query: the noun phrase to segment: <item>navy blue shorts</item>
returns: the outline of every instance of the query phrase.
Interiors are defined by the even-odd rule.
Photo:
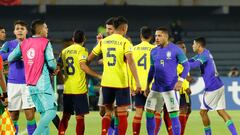
[[[76,115],[83,115],[89,113],[89,108],[87,94],[63,94],[63,111],[66,113],[71,113],[69,114],[74,115],[74,111]]]
[[[116,98],[116,105],[119,106],[129,105],[130,103],[130,92],[129,88],[116,88],[102,87],[103,97],[103,104],[106,105],[110,105],[114,103],[114,102]]]
[[[180,94],[180,107],[189,106],[191,107],[191,98],[189,94],[188,95],[184,94]],[[188,100],[187,101],[187,99],[188,99]]]
[[[140,108],[144,108],[146,102],[147,96],[146,98],[142,92],[142,94],[138,93],[135,95],[135,107]]]

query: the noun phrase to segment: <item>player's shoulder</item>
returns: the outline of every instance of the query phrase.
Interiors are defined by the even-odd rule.
[[[158,53],[157,52],[158,46],[154,46],[151,50],[151,55]]]

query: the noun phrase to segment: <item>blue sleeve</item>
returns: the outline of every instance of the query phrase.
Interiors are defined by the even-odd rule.
[[[147,80],[149,84],[152,82],[155,72],[155,69],[153,64],[152,66],[151,64],[150,69],[148,73],[148,79]]]
[[[5,42],[2,47],[0,51],[0,55],[1,55],[4,61],[7,60],[8,57],[10,53],[9,52],[9,47],[8,42]]]
[[[186,56],[183,51],[179,48],[177,48],[177,55],[178,63],[182,64],[188,61],[187,57]]]
[[[17,47],[9,54],[8,58],[8,62],[13,62],[13,61],[21,59],[22,55],[22,53],[20,47],[20,43],[18,43]]]
[[[152,82],[155,72],[154,62],[152,58],[152,56],[150,56],[150,60],[151,64],[148,75],[148,79],[147,80],[149,84]]]
[[[52,46],[50,42],[49,42],[45,50],[45,56],[44,54],[45,58],[45,61],[49,70],[52,71],[56,69],[57,68],[56,61],[54,58],[54,56]]]
[[[190,66],[188,61],[187,61],[183,63],[182,64],[182,65],[184,68],[181,74],[181,78],[185,78],[184,79],[187,77],[190,70]]]
[[[205,64],[203,63],[207,62],[207,57],[203,55],[198,56],[197,54],[196,56],[192,57],[189,61],[190,67],[191,69],[196,68],[201,66],[199,65]]]

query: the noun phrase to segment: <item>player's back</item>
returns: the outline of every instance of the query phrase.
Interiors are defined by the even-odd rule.
[[[132,44],[125,38],[121,35],[117,34],[112,34],[112,35],[105,38],[101,41],[98,44],[95,48],[94,47],[93,53],[98,55],[98,54],[102,53],[103,57],[103,64],[104,68],[103,72],[101,85],[105,87],[124,88],[128,87],[128,79],[126,62],[125,58],[125,54],[130,53],[131,51]]]
[[[135,60],[138,76],[141,78],[139,78],[142,89],[145,89],[147,84],[148,70],[149,72],[150,66],[150,53],[152,49],[153,47],[154,49],[154,45],[153,45],[148,42],[144,41],[139,44],[133,47],[132,51],[134,62]],[[136,84],[135,80],[131,76],[133,90],[136,90]]]
[[[87,50],[85,48],[78,44],[74,44],[70,46],[63,50],[60,57],[61,57],[63,65],[65,78],[64,81],[64,94],[82,94],[87,92],[86,80],[86,76],[85,72],[81,69],[80,64],[81,61],[86,61],[88,54]]]
[[[206,87],[206,91],[216,90],[217,89],[221,87],[222,87],[223,84],[220,78],[219,77],[219,76],[214,60],[212,55],[209,50],[205,49],[204,49],[203,53],[199,55],[198,56],[198,60],[199,58],[202,63],[204,63],[200,66],[201,72],[201,73],[205,82]]]

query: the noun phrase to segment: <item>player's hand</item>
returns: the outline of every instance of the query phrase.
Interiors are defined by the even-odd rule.
[[[103,39],[103,35],[100,33],[96,36],[97,42],[98,42],[102,40]]]
[[[137,93],[133,90],[131,90],[131,96],[135,96],[136,94]]]
[[[147,97],[150,92],[150,88],[148,86],[144,92],[144,96]]]
[[[175,84],[174,89],[174,90],[178,91],[181,90],[182,86],[183,81],[182,83],[182,81],[179,81]]]
[[[54,76],[58,74],[59,71],[60,73],[60,69],[56,68],[58,69],[55,69],[52,73],[53,77]]]
[[[186,93],[190,95],[191,94],[191,90],[192,89],[188,88],[186,89]]]
[[[141,86],[138,82],[136,85],[137,86],[136,91],[137,93],[141,92]]]
[[[102,75],[97,75],[97,78],[101,80],[102,79]]]

